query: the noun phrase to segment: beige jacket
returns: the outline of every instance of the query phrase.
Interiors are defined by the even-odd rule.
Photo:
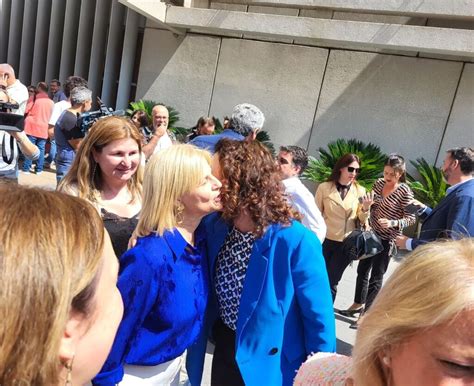
[[[365,223],[370,215],[370,211],[364,212],[358,199],[366,193],[365,188],[356,183],[353,183],[344,200],[342,200],[334,182],[324,182],[318,186],[315,198],[317,206],[319,207],[327,226],[326,238],[335,241],[342,241],[356,226],[356,218],[358,217],[361,223]]]

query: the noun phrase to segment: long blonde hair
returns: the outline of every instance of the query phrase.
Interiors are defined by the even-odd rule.
[[[140,152],[141,152],[141,134],[128,118],[112,116],[100,119],[92,126],[79,148],[72,165],[70,169],[58,186],[58,190],[64,191],[77,190],[79,197],[87,200],[93,203],[97,202],[98,196],[102,186],[102,179],[100,169],[93,156],[93,150],[99,152],[106,146],[114,141],[123,139],[130,138],[136,141]],[[131,202],[133,202],[141,197],[143,173],[141,163],[137,171],[127,183],[129,189],[132,197]]]
[[[418,332],[450,321],[463,311],[474,309],[474,243],[473,238],[455,241],[443,241],[431,243],[416,249],[392,275],[382,289],[371,308],[363,318],[358,331],[353,353],[353,378],[357,386],[383,386],[388,384],[380,357],[383,351],[395,346]]]
[[[0,185],[0,283],[0,385],[38,385],[58,384],[60,371],[59,348],[71,310],[90,316],[96,310],[94,301],[98,275],[101,268],[104,234],[103,224],[96,210],[84,200],[56,192],[10,185]]]
[[[184,194],[199,186],[204,177],[205,166],[210,164],[210,155],[207,151],[199,149],[191,145],[180,144],[172,146],[152,156],[146,166],[144,179],[143,194],[143,204],[140,218],[136,230],[137,236],[145,236],[153,232],[161,235],[167,230],[171,230],[177,226],[179,221],[180,211],[178,200]]]

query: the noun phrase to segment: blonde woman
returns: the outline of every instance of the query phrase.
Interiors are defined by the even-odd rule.
[[[432,243],[416,249],[389,279],[366,315],[362,318],[353,352],[354,368],[353,378],[356,386],[380,386],[385,385],[400,386],[423,385],[437,386],[446,385],[474,385],[474,242],[472,238],[464,240]]]
[[[56,192],[10,185],[0,185],[0,268],[0,385],[81,385],[87,382],[99,371],[109,352],[123,312],[123,305],[116,285],[118,266],[110,241],[94,208],[83,200]],[[32,228],[30,224],[39,224]]]
[[[144,181],[143,207],[136,232],[138,238],[135,247],[125,253],[120,259],[121,268],[118,285],[124,301],[125,313],[110,355],[100,374],[94,380],[94,385],[107,385],[119,383],[123,385],[177,385],[179,381],[179,371],[182,364],[182,354],[197,338],[201,330],[208,294],[208,282],[204,230],[197,227],[204,216],[221,208],[219,196],[221,184],[211,173],[209,153],[189,145],[175,145],[151,157],[146,167]]]
[[[127,249],[128,241],[138,222],[138,218],[141,208],[142,175],[141,156],[141,136],[139,131],[128,119],[120,117],[109,117],[98,120],[92,127],[78,150],[72,166],[68,173],[60,183],[58,189],[87,200],[93,204],[99,212],[109,233],[117,256],[121,256]]]
[[[319,385],[324,384],[366,386],[416,386],[420,385],[441,386],[465,386],[474,384],[474,242],[471,238],[462,240],[430,243],[416,249],[393,274],[382,289],[371,308],[363,317],[359,327],[353,352],[352,373],[349,358],[331,354],[318,354],[308,359],[298,372],[294,385]]]

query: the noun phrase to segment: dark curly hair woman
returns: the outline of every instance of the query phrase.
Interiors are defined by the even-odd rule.
[[[211,385],[291,385],[296,371],[311,352],[335,351],[335,326],[331,295],[320,243],[314,234],[297,221],[299,215],[292,210],[286,200],[276,164],[270,152],[257,141],[237,141],[224,139],[218,142],[213,160],[213,174],[221,180],[222,185],[220,198],[223,206],[222,212],[206,217],[205,224],[209,237],[207,241],[211,283],[216,299],[215,310],[209,310],[209,322],[213,324],[213,335],[216,345],[213,359]],[[196,350],[191,355],[195,361]]]

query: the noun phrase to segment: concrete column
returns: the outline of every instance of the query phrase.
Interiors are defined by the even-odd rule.
[[[61,50],[61,58],[59,76],[60,81],[63,82],[68,76],[73,75],[75,56],[77,44],[77,38],[79,19],[79,10],[81,3],[76,0],[67,0],[64,21],[64,28],[62,45]]]
[[[48,39],[51,16],[51,7],[52,3],[51,0],[39,0],[36,24],[35,40],[33,56],[33,65],[31,83],[36,84],[40,81],[45,81],[46,64],[48,48]]]
[[[10,23],[10,27],[8,39],[7,62],[12,65],[17,75],[19,70],[20,50],[21,38],[22,32],[23,16],[24,0],[16,0],[12,2],[11,11],[11,15],[10,20],[13,20],[15,22]]]
[[[38,0],[26,0],[25,3],[23,21],[21,44],[20,59],[19,78],[23,84],[27,85],[31,84],[31,76],[35,38],[36,22],[36,15],[38,3]]]
[[[77,45],[74,69],[74,74],[86,78],[88,74],[89,63],[90,59],[92,37],[94,22],[95,0],[82,0],[81,4],[80,13]]]
[[[117,109],[124,109],[128,107],[133,70],[135,59],[137,42],[138,30],[140,19],[140,15],[134,11],[129,9],[127,12],[126,24],[123,48],[117,97],[116,106]]]
[[[63,37],[65,10],[66,2],[63,0],[52,0],[51,15],[48,40],[48,48],[46,66],[46,74],[45,78],[48,83],[51,80],[59,77],[59,73],[61,54],[60,56]]]
[[[114,107],[112,104],[115,100],[115,96],[116,84],[118,76],[120,63],[120,54],[122,49],[123,27],[123,22],[125,9],[123,5],[119,4],[117,0],[113,0],[109,28],[106,53],[106,58],[104,72],[102,92],[102,100],[107,106]]]
[[[111,0],[101,0],[96,2],[95,15],[95,20],[93,30],[91,51],[88,75],[88,83],[90,88],[93,92],[94,100],[97,95],[101,96],[101,77],[104,66],[105,53],[107,38],[107,30],[111,5]]]
[[[8,40],[10,24],[11,0],[0,0],[0,62],[2,63],[7,61],[8,44]]]

